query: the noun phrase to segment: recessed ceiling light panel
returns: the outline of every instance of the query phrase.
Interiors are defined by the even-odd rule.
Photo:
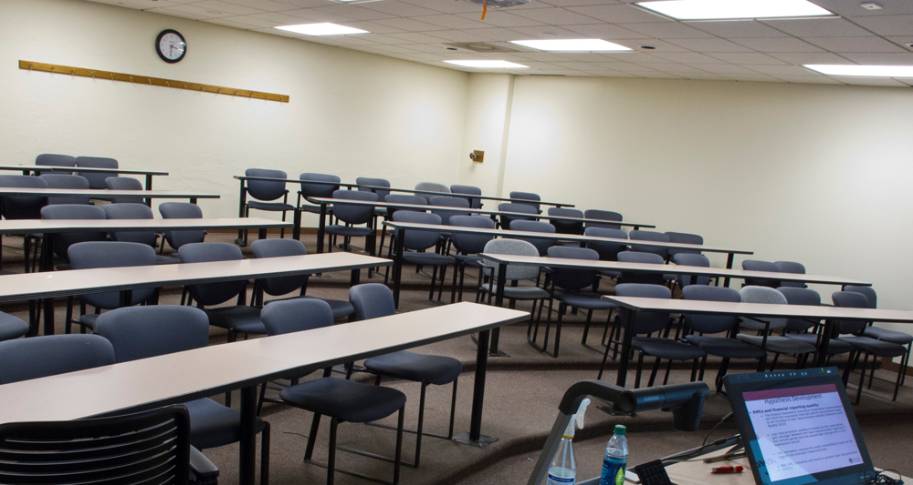
[[[868,77],[907,78],[913,78],[913,65],[865,65],[843,64],[806,64],[804,67],[826,75],[839,76]]]
[[[484,69],[526,69],[528,66],[504,60],[481,59],[483,60],[446,60],[443,62],[450,64],[465,67]]]
[[[348,35],[369,33],[368,31],[334,23],[325,22],[323,23],[297,24],[293,25],[275,26],[276,29],[305,35],[314,36]]]
[[[669,17],[680,20],[724,20],[747,19],[791,18],[799,18],[829,16],[833,16],[833,13],[807,0],[656,0],[636,2],[636,5],[647,10]]]
[[[534,40],[516,40],[511,42],[515,44],[540,50],[547,51],[572,52],[609,52],[630,51],[631,49],[622,45],[606,41],[602,39],[536,39]]]

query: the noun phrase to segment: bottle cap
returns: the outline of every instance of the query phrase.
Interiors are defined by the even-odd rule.
[[[626,434],[626,426],[622,425],[616,425],[614,428],[614,434],[617,435],[625,436]]]

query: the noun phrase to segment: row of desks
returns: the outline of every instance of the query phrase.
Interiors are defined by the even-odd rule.
[[[134,175],[143,175],[145,178],[145,190],[152,190],[152,181],[154,176],[169,176],[168,172],[147,170],[132,169],[70,166],[36,165],[0,165],[0,170],[20,171],[25,175],[33,174],[40,175],[43,173],[59,173],[63,172],[72,173],[113,173],[121,175],[125,174]]]
[[[0,196],[85,196],[91,198],[126,197],[136,197],[146,199],[189,199],[191,203],[196,203],[198,199],[217,199],[221,196],[217,194],[186,191],[152,190],[123,190],[101,189],[75,189],[51,188],[5,187],[0,187]]]
[[[321,368],[470,334],[478,334],[479,348],[477,356],[470,428],[466,440],[476,444],[486,440],[481,431],[489,337],[492,329],[528,318],[529,313],[469,303],[451,305],[309,331],[213,346],[77,372],[8,384],[0,386],[0,423],[77,419],[184,401],[240,388],[242,422],[240,462],[240,483],[254,484],[256,385],[274,378],[297,377]],[[22,301],[118,290],[128,295],[132,289],[170,284],[191,284],[351,270],[354,285],[361,268],[387,265],[391,261],[349,253],[332,253],[315,255],[185,264],[79,270],[0,276],[0,301]]]

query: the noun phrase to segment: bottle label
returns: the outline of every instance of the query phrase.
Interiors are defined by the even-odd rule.
[[[601,477],[598,485],[624,485],[626,465],[626,460],[621,460],[614,458],[606,457],[603,463]]]

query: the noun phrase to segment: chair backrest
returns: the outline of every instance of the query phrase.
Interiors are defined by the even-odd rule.
[[[612,211],[596,209],[588,209],[584,211],[584,217],[588,219],[594,219],[602,221],[622,221],[624,216],[620,213]],[[602,227],[607,228],[620,229],[620,225],[609,222],[587,222],[586,227]]]
[[[115,169],[119,167],[119,162],[115,159],[107,157],[79,156],[75,160],[76,167],[97,168],[108,168]],[[103,189],[107,187],[105,182],[106,178],[116,176],[117,172],[77,172],[77,175],[82,176],[89,180],[91,189]]]
[[[275,301],[267,303],[261,312],[261,319],[269,335],[276,335],[309,330],[333,325],[335,321],[331,307],[326,301],[314,298],[295,298],[295,299]]]
[[[199,219],[204,217],[201,209],[198,205],[186,202],[166,202],[159,205],[159,211],[163,219]],[[207,231],[201,230],[182,230],[180,231],[166,231],[164,236],[173,249],[177,249],[185,244],[203,242]]]
[[[429,205],[434,206],[439,206],[459,208],[464,208],[468,209],[470,207],[469,200],[461,197],[441,196],[431,196],[429,199]],[[431,212],[440,216],[443,224],[449,224],[450,217],[458,215],[470,215],[470,212],[464,212],[445,210],[433,210]]]
[[[536,207],[528,204],[514,203],[502,203],[498,205],[498,211],[527,214],[534,215],[538,215],[539,211]],[[501,228],[509,228],[512,222],[516,220],[534,220],[537,218],[518,215],[501,214],[499,217]]]
[[[632,230],[629,234],[629,238],[633,240],[663,242],[670,242],[669,236],[665,233],[656,231],[638,230]],[[635,251],[646,252],[651,252],[667,258],[669,253],[668,248],[657,246],[641,244],[631,244],[631,248]]]
[[[779,304],[788,304],[786,297],[780,292],[773,288],[762,286],[744,286],[739,291],[742,301],[748,303]],[[761,318],[752,318],[742,317],[742,322],[751,322],[756,326],[759,321],[769,322],[769,329],[772,331],[784,329],[788,320],[784,318],[771,318],[767,317]]]
[[[514,255],[521,256],[539,256],[539,252],[537,248],[525,240],[503,238],[501,239],[493,239],[486,244],[483,250],[485,253]],[[512,265],[508,264],[506,268],[505,275],[507,281],[522,280],[536,280],[539,274],[539,270],[536,266],[522,265]],[[482,265],[493,269],[497,273],[498,265],[483,259]],[[495,272],[494,276],[497,277]]]
[[[428,204],[428,199],[424,196],[413,194],[405,194],[391,193],[384,197],[384,202],[401,204],[424,205]],[[387,207],[387,219],[391,220],[395,212],[399,210],[410,210],[394,207]]]
[[[308,254],[304,243],[294,239],[261,239],[253,241],[251,245],[251,251],[256,258],[278,257],[304,255]],[[277,296],[286,294],[296,290],[303,289],[308,282],[309,276],[308,274],[266,278],[257,281],[259,287],[269,295]]]
[[[391,192],[378,187],[390,188],[391,184],[389,180],[381,178],[363,177],[356,177],[356,183],[358,190],[360,190],[377,193],[381,200],[382,200]]]
[[[631,283],[622,283],[615,286],[615,295],[622,297],[668,298],[671,298],[671,291],[664,285]],[[669,314],[666,312],[649,312],[641,311],[636,313],[634,317],[633,328],[635,334],[650,334],[661,330],[667,327],[669,323]]]
[[[218,261],[239,260],[243,259],[243,255],[239,247],[233,244],[216,242],[197,243],[185,244],[177,250],[182,263],[192,263]],[[246,288],[247,280],[233,281],[192,285],[188,286],[191,296],[201,305],[214,305],[223,303],[239,295]]]
[[[590,248],[595,250],[600,254],[600,259],[604,260],[613,261],[617,260],[618,253],[626,248],[626,244],[604,241],[589,241],[585,244]],[[622,230],[617,228],[601,227],[595,227],[588,225],[584,230],[584,235],[594,237],[598,237],[620,239],[627,239],[627,233]]]
[[[374,206],[370,205],[353,205],[341,203],[335,203],[333,206],[333,212],[336,217],[347,224],[365,224],[369,222],[373,216],[374,212]],[[351,190],[337,190],[332,193],[332,198],[341,199],[374,202],[380,201],[377,193]]]
[[[560,268],[556,267],[551,269],[551,281],[558,288],[570,291],[577,291],[591,287],[596,283],[598,272],[594,270],[566,268]],[[599,259],[598,253],[594,250],[587,248],[568,246],[552,246],[547,249],[547,253],[548,257],[574,259],[591,260],[595,261]]]
[[[736,327],[739,321],[738,317],[733,315],[685,314],[685,322],[690,330],[703,334],[710,334],[724,332],[732,332]],[[695,300],[729,302],[740,302],[741,298],[739,292],[731,288],[700,285],[692,285],[682,289],[684,300]]]
[[[0,447],[3,451],[3,460],[0,464],[0,483],[12,483],[55,484],[60,483],[98,484],[117,483],[154,483],[187,484],[190,478],[190,419],[186,408],[182,406],[171,406],[127,415],[67,421],[11,423],[0,426]]]
[[[138,203],[114,203],[103,206],[107,219],[154,219],[152,209],[144,204]],[[111,233],[112,239],[116,241],[140,243],[155,247],[156,239],[156,233],[153,231],[117,231]]]
[[[870,303],[864,294],[853,291],[837,291],[832,294],[832,298],[834,305],[838,307],[857,308],[870,308]],[[837,320],[835,325],[839,334],[861,334],[869,322],[857,320]]]
[[[145,266],[154,265],[156,261],[155,252],[153,248],[145,244],[130,242],[100,241],[89,241],[72,244],[68,249],[68,258],[73,269]],[[84,301],[98,308],[107,309],[120,307],[120,291],[102,293],[90,293],[79,297]],[[154,293],[154,289],[149,288],[135,289],[131,292],[130,305],[135,305],[149,299]]]
[[[48,173],[38,176],[46,182],[48,188],[75,189],[90,189],[88,180],[84,177],[76,175],[60,173]],[[47,204],[90,204],[90,197],[82,195],[51,195],[47,197]]]
[[[385,285],[378,283],[369,283],[353,286],[349,292],[349,299],[355,310],[355,319],[362,320],[387,316],[395,314],[396,310],[393,292]]]
[[[510,223],[510,230],[534,232],[549,233],[553,234],[557,231],[552,224],[540,221],[515,220]],[[516,237],[527,241],[534,245],[538,250],[540,255],[544,256],[550,247],[556,244],[556,240],[544,238],[524,237]]]
[[[403,240],[404,249],[418,251],[424,250],[433,246],[439,242],[442,234],[438,231],[428,230],[409,230],[405,232]],[[436,214],[406,210],[398,210],[393,216],[394,221],[400,222],[441,225],[441,217]]]
[[[843,291],[848,291],[863,294],[866,298],[870,308],[877,308],[877,293],[872,286],[868,286],[850,285],[846,285],[843,289]]]
[[[165,305],[153,305],[114,309],[99,316],[96,323],[95,333],[108,339],[112,344],[117,362],[124,362],[204,347],[209,343],[209,321],[205,311],[189,306]]]
[[[36,156],[35,165],[44,166],[51,166],[74,167],[76,164],[76,157],[70,155],[60,154],[52,154],[44,153]]]
[[[806,272],[804,265],[798,262],[790,261],[775,261],[774,264],[778,272],[784,273],[801,274],[805,274]],[[789,281],[784,281],[780,283],[780,287],[792,287],[805,288],[807,287],[806,283],[799,281],[795,282]]]
[[[665,233],[669,238],[669,242],[683,244],[700,245],[704,245],[704,239],[701,235],[689,233],[675,232],[668,231]],[[671,255],[682,253],[699,253],[700,251],[693,249],[681,249],[669,248],[668,253]]]
[[[665,264],[663,257],[655,253],[635,251],[620,251],[617,256],[617,261],[628,263],[657,264]],[[631,271],[621,273],[619,280],[624,283],[635,283],[660,285],[664,283],[664,278],[662,274],[658,273],[650,273]]]
[[[105,178],[105,185],[110,190],[142,190],[143,188],[142,184],[137,178],[113,176]],[[138,203],[142,202],[142,198],[138,196],[115,196],[110,198],[115,202],[126,203]]]
[[[450,191],[455,194],[474,196],[481,196],[482,194],[481,188],[475,186],[454,184],[450,186]],[[468,197],[467,200],[469,200],[471,208],[477,209],[482,207],[482,201],[480,197]]]
[[[329,174],[311,173],[302,173],[299,175],[300,185],[299,193],[305,197],[330,197],[339,187],[342,179],[338,176]],[[307,183],[309,182],[327,182],[325,183]]]
[[[43,219],[56,220],[107,219],[104,210],[96,206],[84,204],[60,204],[56,205],[49,205],[41,208],[39,216]],[[88,241],[103,241],[107,239],[107,233],[98,231],[77,232],[69,232],[52,235],[52,246],[56,255],[67,259],[67,250],[73,244]]]
[[[776,289],[782,293],[790,305],[797,305],[816,306],[821,304],[821,297],[816,291],[807,288],[791,287],[786,286]],[[816,322],[805,319],[788,318],[786,326],[786,331],[792,333],[803,333],[808,331]]]
[[[112,364],[115,362],[114,350],[110,342],[103,337],[91,334],[66,334],[62,335],[40,336],[19,339],[0,341],[0,384],[4,384],[65,373]]]
[[[282,197],[287,193],[285,180],[246,180],[247,192],[252,198],[263,201],[270,201],[278,199]],[[281,170],[266,169],[258,168],[250,168],[245,171],[245,176],[250,177],[257,177],[283,179],[287,179],[287,173]]]
[[[672,256],[672,262],[678,265],[704,267],[710,267],[710,261],[708,257],[700,253],[679,252]],[[707,276],[701,276],[693,277],[690,275],[682,275],[677,278],[683,287],[691,284],[693,278],[694,284],[703,285],[710,284],[711,278]]]
[[[747,259],[742,261],[741,265],[743,270],[750,271],[778,272],[776,265],[773,262],[758,260]],[[744,281],[746,286],[765,286],[773,288],[781,286],[779,281],[763,278],[748,278]]]
[[[540,204],[538,203],[541,199],[540,195],[536,193],[519,191],[511,191],[509,194],[509,198],[516,202],[529,205],[535,207],[537,214],[540,208]]]
[[[549,222],[554,225],[558,233],[582,234],[584,230],[584,226],[582,221],[571,221],[558,218],[550,218]],[[548,209],[548,215],[551,217],[568,217],[583,218],[583,212],[577,209],[553,207]]]
[[[33,219],[38,218],[42,207],[47,204],[47,197],[42,195],[41,196],[31,195],[5,195],[0,198],[0,213],[7,219]],[[47,188],[48,186],[46,181],[39,177],[19,175],[0,175],[0,187],[19,188]]]
[[[433,182],[420,182],[414,186],[414,190],[433,192],[450,193],[450,188],[446,185],[442,184]]]
[[[481,253],[484,249],[486,244],[495,237],[493,235],[481,234],[454,233],[450,235],[450,239],[458,252],[465,255]],[[457,215],[450,218],[449,224],[453,226],[458,226],[479,228],[494,229],[496,224],[490,217],[477,215]]]

